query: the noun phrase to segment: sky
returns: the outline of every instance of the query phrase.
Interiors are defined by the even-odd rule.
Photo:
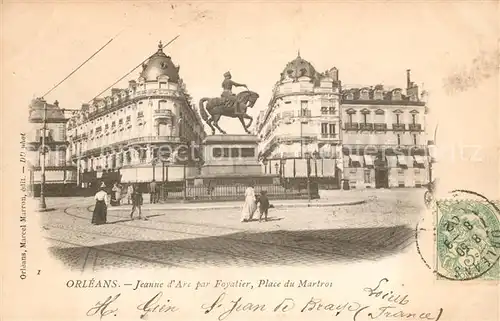
[[[443,83],[452,75],[470,69],[481,52],[498,56],[498,3],[493,1],[373,2],[278,1],[258,2],[233,2],[227,1],[179,3],[171,2],[62,2],[54,1],[41,3],[31,2],[18,3],[5,1],[2,10],[2,108],[26,110],[32,97],[42,95],[118,33],[117,37],[101,52],[54,91],[45,97],[50,102],[57,99],[63,108],[78,108],[156,51],[159,39],[165,43],[174,37],[180,37],[164,50],[180,68],[180,73],[196,103],[203,97],[220,96],[224,71],[231,71],[234,80],[246,84],[261,97],[250,114],[256,117],[259,111],[266,108],[274,85],[287,63],[297,57],[297,51],[320,72],[337,66],[342,84],[374,85],[380,83],[388,86],[406,87],[406,69],[412,69],[412,80],[430,92],[429,107],[431,111],[429,128],[434,128],[439,119],[466,116],[467,106],[459,106],[463,100],[458,93],[451,95],[443,90]],[[224,119],[220,125],[231,133],[243,133],[238,120]],[[490,119],[495,105],[475,118],[476,123]],[[115,87],[127,87],[127,81],[138,77],[138,69]],[[479,86],[499,84],[494,80],[479,81]],[[14,121],[25,121],[26,114],[16,113]],[[451,126],[455,122],[440,122],[440,130],[446,131],[446,124]],[[489,96],[490,102],[496,103],[496,96]],[[481,89],[467,88],[469,94]],[[455,136],[459,129],[447,130]]]

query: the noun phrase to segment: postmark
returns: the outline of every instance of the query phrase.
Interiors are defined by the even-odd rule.
[[[435,271],[439,279],[459,280],[486,279],[499,280],[500,238],[500,227],[498,207],[480,194],[466,191],[454,191],[454,197],[437,201],[435,208],[436,219],[435,242],[436,250]],[[463,198],[463,195],[475,197]]]

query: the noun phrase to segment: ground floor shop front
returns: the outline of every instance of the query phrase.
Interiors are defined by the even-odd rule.
[[[396,153],[388,151],[387,152],[372,154],[344,154],[344,161],[343,180],[348,182],[349,188],[384,188],[407,187],[420,187],[426,185],[429,181],[429,159],[421,153],[409,152],[411,153]]]

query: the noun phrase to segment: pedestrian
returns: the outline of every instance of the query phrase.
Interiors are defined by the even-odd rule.
[[[245,191],[245,200],[242,211],[241,218],[241,222],[247,222],[252,220],[255,211],[257,207],[256,205],[256,201],[254,187],[253,183],[250,183]]]
[[[150,203],[155,205],[156,201],[157,188],[156,183],[154,178],[150,184],[149,188],[150,196]]]
[[[269,200],[267,196],[267,192],[264,190],[262,191],[261,191],[260,195],[257,201],[258,201],[259,205],[259,213],[260,213],[259,217],[259,221],[260,223],[264,214],[265,217],[265,221],[268,221],[268,210],[270,206]]]
[[[113,205],[119,206],[120,205],[122,196],[121,197],[122,192],[122,188],[121,185],[117,184],[119,183],[117,182],[116,181],[112,189],[112,192],[114,192],[114,201],[115,201]]]
[[[95,225],[98,225],[105,224],[107,219],[107,207],[109,204],[109,198],[107,193],[106,192],[106,186],[103,181],[100,187],[98,192],[95,195],[95,199],[96,203],[94,209],[91,223]]]
[[[142,210],[141,208],[143,204],[143,198],[142,194],[139,190],[137,185],[133,185],[132,200],[132,210],[130,216],[131,220],[135,220],[134,219],[133,215],[136,209],[138,209],[139,215],[139,219],[147,220],[147,218],[142,216]]]
[[[127,191],[127,204],[130,205],[132,201],[133,187],[133,186],[131,183],[129,186],[128,184]]]

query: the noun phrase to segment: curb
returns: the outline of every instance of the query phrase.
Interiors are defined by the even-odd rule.
[[[203,206],[194,206],[190,207],[184,206],[169,206],[169,203],[161,206],[155,207],[148,207],[143,206],[142,209],[144,211],[161,210],[207,210],[230,209],[241,209],[242,205],[225,205]],[[319,203],[295,203],[285,204],[281,203],[273,204],[275,208],[279,208],[298,207],[302,208],[307,207],[322,207],[345,206],[351,206],[366,203],[366,200],[357,200],[359,201],[341,202]],[[118,207],[108,207],[108,211],[117,211],[122,210],[129,207],[122,206]]]

